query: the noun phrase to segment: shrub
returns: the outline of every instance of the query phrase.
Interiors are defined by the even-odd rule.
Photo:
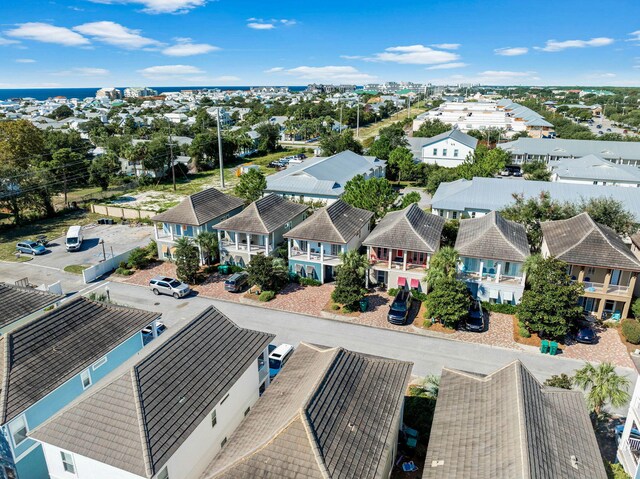
[[[137,269],[141,269],[147,266],[149,263],[148,253],[146,249],[138,247],[133,249],[130,253],[128,261],[129,267]]]
[[[635,318],[640,320],[640,298],[637,298],[633,303],[631,308],[632,310],[633,315]]]
[[[527,328],[521,323],[519,323],[518,329],[518,333],[521,337],[526,338],[530,338],[531,336],[531,334]]]
[[[115,271],[115,273],[121,275],[125,276],[129,276],[133,274],[133,271],[128,269],[119,267]]]
[[[422,292],[414,291],[412,294],[413,299],[422,302],[426,301],[427,295],[427,294]]]
[[[300,285],[307,286],[321,286],[321,282],[312,278],[300,277],[299,276],[298,282]]]
[[[631,319],[627,319],[622,322],[622,333],[628,342],[632,344],[640,344],[640,323],[636,320]]]
[[[263,291],[259,296],[259,301],[263,302],[267,302],[275,298],[276,294],[274,291]]]
[[[128,269],[128,265],[127,262],[123,261],[121,261],[118,266],[120,268],[124,269]]]
[[[487,311],[495,312],[499,313],[508,314],[516,314],[518,309],[517,305],[507,304],[498,304],[486,302],[482,302],[482,307]]]
[[[231,265],[230,267],[230,271],[232,274],[235,273],[241,272],[245,270],[245,269],[239,266],[235,265]]]
[[[158,256],[157,243],[153,240],[152,239],[145,249],[149,258],[152,258],[157,259]]]
[[[387,294],[392,297],[395,297],[398,293],[400,289],[401,288],[390,288],[387,290]]]
[[[433,321],[432,323],[431,319],[425,319],[423,323],[423,327],[428,328],[432,327],[433,325]]]
[[[335,311],[339,310],[340,309],[340,305],[334,303],[334,304],[331,305],[331,309]]]

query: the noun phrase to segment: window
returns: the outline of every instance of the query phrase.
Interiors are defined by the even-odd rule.
[[[76,470],[72,454],[68,452],[62,451],[60,452],[63,466],[65,472],[68,472],[74,474],[76,473]]]
[[[157,477],[157,479],[169,479],[169,475],[167,467],[164,467],[160,472]]]
[[[453,155],[454,157],[458,157],[459,155],[459,151],[458,149],[454,149]]]
[[[105,356],[95,362],[92,366],[92,370],[94,370],[94,371],[103,365],[107,362],[107,357]]]
[[[224,448],[225,444],[226,446],[227,441],[227,437],[226,437],[222,440],[221,444],[221,448]]]
[[[447,150],[445,147],[442,151],[442,156],[447,156]]]
[[[229,398],[229,394],[228,394],[221,400],[220,404],[222,404]]]
[[[216,426],[217,422],[217,414],[215,409],[214,409],[211,414],[211,422],[212,428]]]
[[[249,413],[251,408],[250,407],[246,407],[248,408],[244,411],[244,416],[246,417]]]
[[[457,215],[458,215],[457,211],[453,211],[452,214],[452,219],[457,219]]]
[[[437,156],[438,153],[436,152],[438,152],[437,148],[434,148],[433,151],[433,156]]]
[[[12,436],[13,442],[16,447],[20,444],[27,439],[28,425],[24,414],[15,419],[9,424],[9,428],[11,436]]]
[[[92,385],[92,382],[89,370],[87,369],[81,373],[81,378],[83,389],[86,389]]]

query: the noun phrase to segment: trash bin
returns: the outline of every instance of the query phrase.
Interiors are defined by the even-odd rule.
[[[545,340],[542,340],[540,350],[542,354],[545,354],[549,352],[549,341]]]
[[[293,272],[289,272],[289,281],[291,282],[295,282],[297,279],[297,273]]]
[[[557,354],[558,348],[558,343],[554,341],[551,341],[549,345],[549,354],[553,356]]]
[[[224,274],[228,274],[230,269],[228,265],[220,265],[218,268],[219,273]]]
[[[360,311],[362,312],[366,312],[368,308],[368,298],[364,298],[359,301]]]

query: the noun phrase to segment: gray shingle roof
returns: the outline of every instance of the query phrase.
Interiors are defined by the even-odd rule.
[[[497,146],[515,155],[536,155],[560,157],[569,157],[578,158],[593,154],[609,160],[627,159],[628,160],[640,160],[640,142],[589,140],[565,139],[550,139],[520,138],[514,141],[500,144]]]
[[[341,200],[338,200],[330,205],[317,211],[303,222],[284,234],[284,238],[295,238],[313,241],[323,241],[333,243],[344,244],[348,243],[351,239],[359,233],[363,226],[371,220],[373,213],[364,209],[356,208],[348,204]]]
[[[311,195],[321,195],[333,197],[338,197],[343,194],[345,185],[349,180],[358,175],[370,175],[376,168],[385,166],[387,163],[372,156],[363,156],[347,150],[329,157],[316,157],[308,159],[297,165],[293,165],[282,171],[267,177],[267,192],[282,192]]]
[[[476,138],[469,135],[463,132],[456,128],[455,128],[430,138],[426,138],[424,144],[423,142],[422,147],[431,145],[440,141],[450,138],[470,148],[475,149],[477,145],[478,141]]]
[[[423,479],[603,479],[607,477],[581,392],[546,387],[540,384],[518,360],[485,377],[447,369],[443,369],[425,464]],[[578,459],[577,469],[572,466],[572,455]]]
[[[640,170],[637,166],[618,164],[614,163],[594,154],[591,154],[580,158],[563,159],[563,160],[549,162],[552,172],[562,178],[567,178],[604,181],[617,182],[640,182]]]
[[[640,262],[615,232],[606,226],[597,223],[585,212],[567,220],[551,221],[541,223],[544,243],[547,245],[550,255],[571,264],[636,271],[640,271]]]
[[[214,188],[210,188],[194,194],[186,198],[178,205],[152,218],[153,221],[196,226],[202,225],[228,213],[244,204],[242,199],[229,195],[223,193]]]
[[[519,262],[523,262],[530,253],[525,227],[515,222],[504,219],[500,214],[494,211],[482,217],[471,219],[461,219],[459,229],[455,244],[455,248],[461,256]]]
[[[115,306],[78,297],[37,319],[5,335],[4,347],[5,367],[1,385],[0,402],[0,421],[4,423],[16,416],[73,377],[157,318],[160,314],[129,308]]]
[[[434,252],[439,249],[443,226],[445,222],[444,218],[423,211],[415,203],[402,210],[388,213],[362,243],[366,246],[403,249],[421,252]]]
[[[385,467],[395,446],[396,428],[400,419],[400,411],[412,364],[350,352],[341,348],[326,349],[301,343],[283,371],[267,390],[246,419],[230,438],[228,444],[209,465],[200,478],[244,478],[251,477],[292,479],[347,478],[375,479],[383,477]]]
[[[433,209],[459,211],[498,211],[514,203],[514,194],[523,195],[525,199],[536,198],[543,192],[548,192],[552,199],[561,202],[573,202],[595,198],[612,198],[624,204],[627,210],[640,222],[640,188],[634,188],[614,186],[603,186],[537,181],[529,181],[514,179],[488,178],[475,177],[471,180],[462,179],[447,183],[442,183],[434,195],[431,202]]]
[[[215,308],[209,307],[160,346],[119,377],[66,408],[32,432],[34,438],[144,477],[150,477],[158,472],[171,456],[203,420],[206,414],[217,404],[272,340],[274,335],[240,328]]]
[[[221,230],[245,232],[257,234],[267,234],[276,230],[308,209],[307,205],[291,202],[276,194],[271,194],[252,203],[240,213],[218,224],[216,227]]]
[[[0,282],[0,327],[3,327],[11,323],[40,310],[54,304],[64,298],[64,296],[38,290],[16,286]]]

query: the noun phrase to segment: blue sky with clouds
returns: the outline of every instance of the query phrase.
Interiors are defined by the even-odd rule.
[[[409,80],[419,82],[548,85],[640,85],[640,2],[636,0],[561,0],[550,4],[500,0],[423,0],[350,2],[343,0],[326,0],[322,2],[225,0],[6,0],[0,2],[0,88],[151,85],[155,86],[206,85],[302,85],[313,82],[366,84],[372,82]]]

